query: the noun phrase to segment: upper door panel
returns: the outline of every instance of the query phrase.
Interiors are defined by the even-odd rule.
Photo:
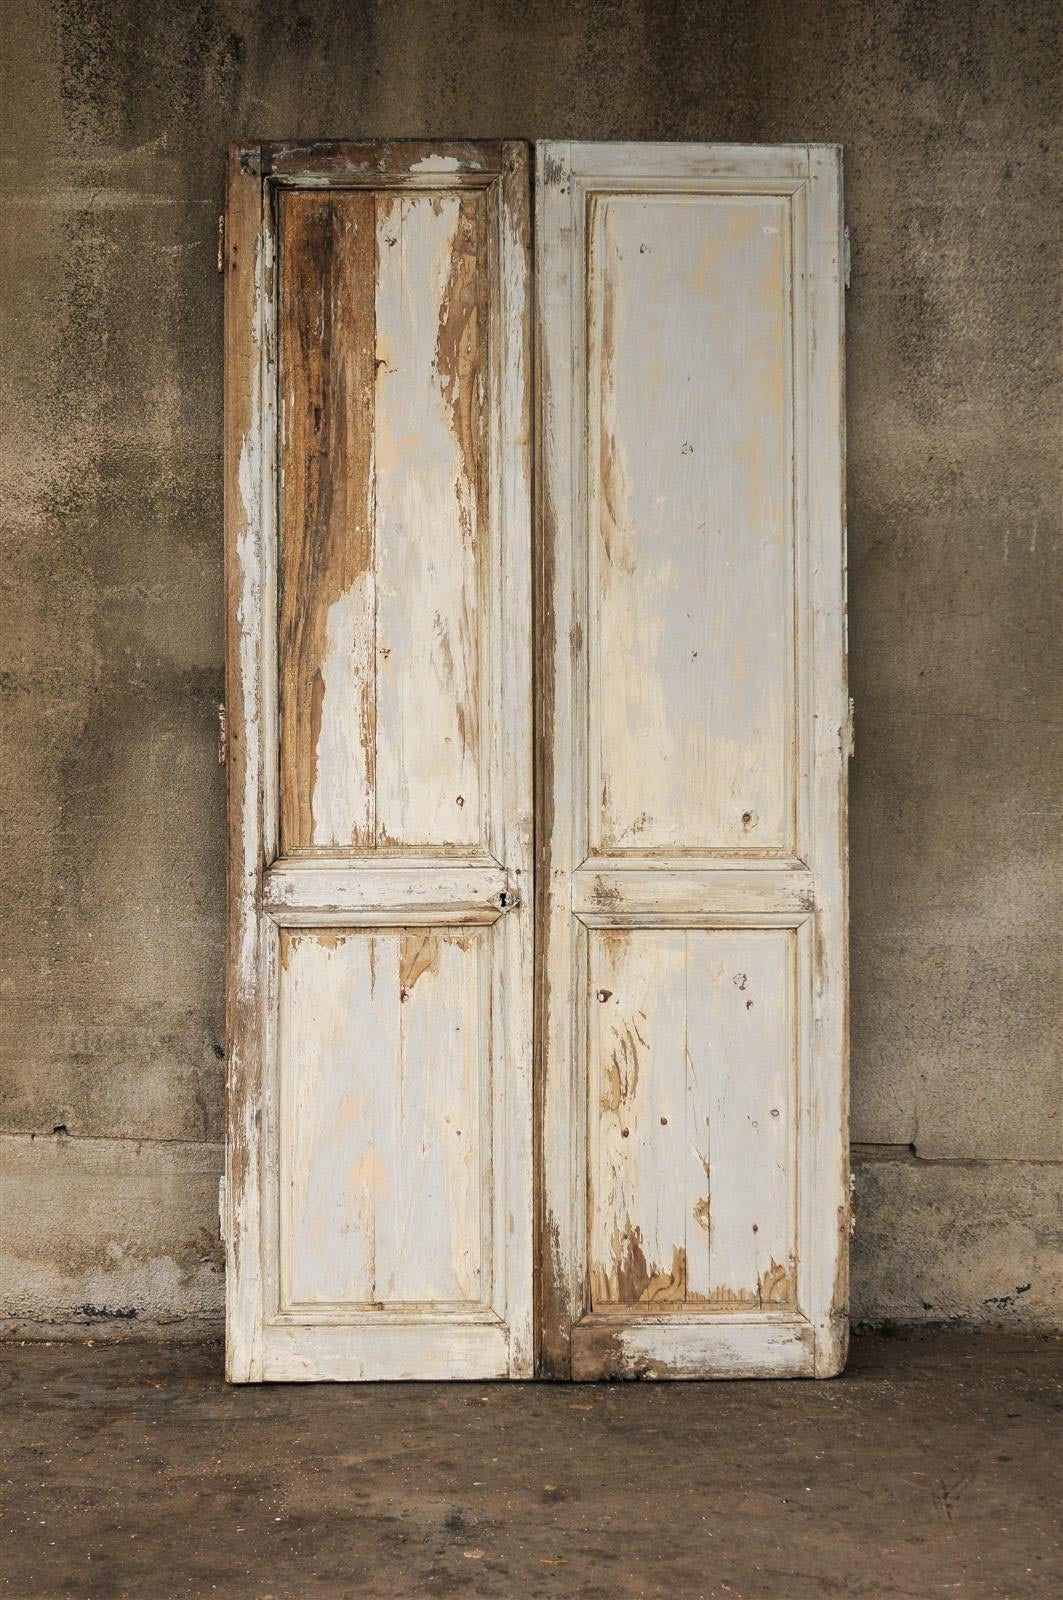
[[[790,199],[788,195],[633,193],[591,193],[587,209],[590,585],[600,604],[589,612],[591,853],[725,851],[781,854],[794,852],[792,759],[793,541]]]
[[[489,753],[484,750],[488,558],[487,413],[492,361],[494,192],[444,185],[430,190],[281,188],[277,196],[279,266],[280,544],[280,850],[364,853],[490,849]]]

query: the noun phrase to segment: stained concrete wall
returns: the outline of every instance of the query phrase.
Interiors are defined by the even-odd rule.
[[[215,705],[221,697],[221,284],[213,268],[224,144],[236,136],[386,135],[841,141],[845,147],[853,258],[848,340],[852,683],[858,707],[858,756],[852,771],[853,1123],[860,1197],[853,1303],[858,1318],[1050,1321],[1061,1309],[1059,1001],[1060,553],[1053,377],[1058,338],[1050,124],[1058,65],[1050,4],[876,0],[635,4],[633,0],[243,4],[238,0],[9,0],[3,174],[4,730],[3,1010],[4,1314],[22,1331],[213,1327],[223,1296],[215,1207],[223,1103],[223,776],[215,761]]]

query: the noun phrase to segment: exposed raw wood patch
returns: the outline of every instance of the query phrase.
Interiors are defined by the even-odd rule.
[[[616,1239],[613,1255],[613,1270],[607,1275],[596,1268],[592,1290],[592,1303],[596,1305],[682,1302],[686,1300],[686,1254],[681,1246],[673,1247],[670,1267],[664,1267],[647,1260],[640,1228],[635,1227]]]
[[[758,1288],[759,1303],[766,1306],[791,1304],[793,1300],[793,1285],[790,1273],[786,1267],[778,1264],[772,1259],[768,1268],[760,1277]]]
[[[375,742],[373,666],[373,447],[375,275],[375,202],[371,193],[282,191],[279,197],[280,259],[279,319],[282,420],[280,526],[280,631],[281,849],[285,852],[315,843],[365,847],[372,843]]]
[[[606,929],[591,934],[592,1083],[596,1086],[597,1124],[592,1145],[590,1267],[593,1307],[658,1300],[719,1309],[792,1303],[793,1281],[777,1263],[792,1251],[794,1177],[788,1127],[791,1036],[788,996],[791,936],[784,930]]]
[[[451,424],[461,452],[462,472],[456,487],[465,538],[472,541],[476,486],[481,468],[482,398],[480,386],[480,341],[479,302],[483,286],[478,247],[479,203],[474,195],[459,201],[457,226],[452,237],[449,269],[440,311],[435,363],[441,381],[443,396],[451,416]]]
[[[487,625],[485,610],[487,439],[487,331],[491,304],[484,195],[441,192],[381,199],[378,215],[376,517],[377,589],[377,843],[383,848],[482,845],[484,824],[480,717]]]

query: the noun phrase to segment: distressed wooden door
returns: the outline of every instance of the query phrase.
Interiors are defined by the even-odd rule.
[[[540,926],[542,1371],[561,1377],[833,1374],[846,1354],[847,1202],[845,800],[848,710],[845,679],[841,373],[842,249],[839,152],[832,147],[546,144],[537,147],[536,226],[542,440],[542,574]]]
[[[227,1371],[232,1380],[525,1376],[532,1372],[532,989],[528,161],[524,145],[241,145],[230,152],[225,242],[230,908],[229,947],[230,1100],[225,1197],[227,1252]]]

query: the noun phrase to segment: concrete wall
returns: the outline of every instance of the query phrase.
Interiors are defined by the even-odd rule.
[[[639,4],[632,0],[241,4],[241,0],[10,0],[3,168],[3,363],[5,806],[10,828],[2,875],[6,1312],[10,1325],[37,1332],[215,1325],[223,1293],[215,1207],[223,1102],[223,776],[214,751],[221,672],[221,282],[213,268],[224,146],[234,136],[382,135],[842,141],[854,266],[848,310],[852,678],[858,709],[858,756],[852,771],[853,1126],[861,1197],[853,1299],[857,1318],[1050,1321],[1061,1309],[1059,854],[1060,570],[1052,381],[1057,346],[1050,127],[1057,63],[1048,1],[845,0]]]

